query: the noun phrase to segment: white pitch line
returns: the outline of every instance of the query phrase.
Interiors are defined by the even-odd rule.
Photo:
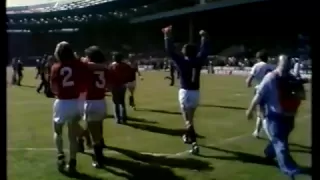
[[[138,152],[139,154],[157,156],[176,157],[183,156],[189,154],[189,150],[185,150],[177,153],[171,153],[173,154],[167,153],[161,153],[143,152]],[[7,151],[13,151],[11,152],[18,151],[55,151],[58,149],[54,148],[32,148],[28,147],[30,148],[7,148]],[[227,143],[235,141],[243,138],[248,136],[247,134],[243,134],[243,135],[236,136],[229,138],[223,140],[216,144],[210,144],[209,146],[226,144]],[[108,150],[103,151],[107,154],[120,154],[122,153],[114,151]],[[87,150],[84,152],[94,152],[91,150]],[[66,148],[65,151],[68,151]]]
[[[13,152],[22,151],[55,151],[58,149],[54,148],[7,148],[7,151]],[[185,151],[181,152],[172,154],[166,153],[161,153],[143,152],[139,152],[137,153],[145,155],[160,156],[168,156],[166,157],[175,156],[179,156],[183,155],[183,154],[188,151]],[[121,153],[116,151],[108,150],[104,150],[105,153],[110,155],[115,154],[123,154]],[[94,150],[85,150],[85,152],[90,153],[94,152],[92,151]],[[68,149],[64,149],[64,151],[68,152],[69,151]]]
[[[245,138],[250,137],[250,134],[245,133],[240,135],[231,137],[223,140],[215,144],[209,144],[206,146],[214,146],[221,145],[237,141]],[[171,154],[169,153],[161,153],[143,152],[138,152],[138,153],[146,155],[159,156],[174,157],[178,157],[183,156],[189,154],[189,150]],[[56,151],[56,148],[7,148],[7,151]],[[119,152],[107,150],[105,152],[108,154],[122,154]],[[302,119],[305,119],[310,118],[310,115],[306,115],[296,121],[301,122],[302,122]],[[86,152],[92,152],[92,150],[86,150]],[[64,150],[67,151],[69,150]]]
[[[54,148],[7,148],[7,151],[12,151],[10,152],[19,151],[55,151],[58,149]],[[176,154],[155,153],[145,152],[144,152],[140,152],[138,153],[146,155],[161,156],[171,156]],[[105,150],[103,151],[107,154],[121,154],[120,152],[109,150]],[[92,151],[94,150],[85,150],[85,152],[90,153],[94,152]],[[64,151],[68,152],[69,151],[68,149],[64,149]]]
[[[188,150],[180,152],[171,154],[163,153],[142,152],[139,152],[140,154],[156,156],[160,156],[175,157],[182,156],[188,154],[189,154],[189,150]],[[246,134],[248,133],[244,134],[225,139],[215,144],[210,144],[207,146],[215,146],[225,144],[231,142],[237,141],[250,136],[250,134]],[[7,151],[56,151],[56,148],[32,148],[28,147],[30,148],[7,148]],[[12,102],[7,104],[14,104],[16,105],[25,104],[36,103],[34,104],[41,103],[48,103],[45,101],[22,101],[18,102]],[[105,152],[108,154],[121,154],[121,153],[114,151],[106,150]],[[302,119],[305,119],[310,118],[310,115],[306,115],[296,121],[301,122]],[[85,152],[92,152],[92,150],[88,150]]]

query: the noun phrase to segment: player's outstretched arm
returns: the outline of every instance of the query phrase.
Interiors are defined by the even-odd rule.
[[[106,70],[108,67],[108,65],[104,64],[93,63],[84,61],[80,61],[91,70]]]
[[[207,32],[203,30],[200,30],[199,33],[200,37],[201,35],[201,40],[200,49],[197,56],[199,58],[202,60],[205,60],[209,54],[209,40]]]
[[[172,26],[169,26],[164,28],[163,27],[162,31],[164,34],[165,49],[166,51],[173,61],[178,62],[176,61],[180,61],[180,55],[176,53],[173,43],[172,38]]]

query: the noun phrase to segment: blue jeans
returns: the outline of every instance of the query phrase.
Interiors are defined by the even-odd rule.
[[[114,105],[114,116],[117,122],[125,122],[127,119],[126,107],[125,102],[126,87],[124,86],[120,86],[122,87],[118,87],[112,88],[111,92],[112,94],[112,98]]]
[[[266,133],[267,134],[269,138],[269,142],[266,148],[265,149],[265,155],[269,158],[276,158],[280,169],[284,174],[291,176],[293,176],[299,173],[299,170],[297,165],[290,154],[289,149],[288,140],[289,136],[292,131],[294,127],[294,117],[288,117],[274,116],[272,117],[268,116],[265,122],[265,126],[264,126]]]

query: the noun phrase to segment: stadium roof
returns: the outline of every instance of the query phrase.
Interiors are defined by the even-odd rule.
[[[37,5],[41,4],[45,4],[54,2],[58,2],[60,0],[24,0],[26,1],[18,0],[6,0],[6,7],[8,8],[12,7],[27,6]],[[73,0],[75,1],[77,0]]]
[[[94,6],[106,3],[116,1],[114,0],[32,0],[24,1],[12,0],[10,1],[15,1],[18,3],[14,3],[9,1],[7,4],[7,8],[6,10],[7,14],[22,14],[41,13],[59,11],[76,9],[89,7],[90,6]]]
[[[215,9],[228,7],[245,4],[257,2],[263,2],[268,0],[224,0],[222,1],[214,2],[205,4],[201,4],[191,7],[173,10],[171,11],[163,12],[155,14],[143,16],[141,17],[133,18],[130,22],[134,24],[135,23],[140,23],[150,21],[167,18],[175,16],[179,16],[188,14],[212,10]]]

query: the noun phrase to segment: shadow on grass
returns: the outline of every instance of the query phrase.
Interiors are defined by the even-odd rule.
[[[148,131],[150,132],[163,134],[173,136],[181,136],[185,133],[185,129],[171,129],[155,126],[147,124],[135,123],[127,123],[126,125],[131,127],[137,129]],[[205,137],[204,136],[198,135],[196,136],[201,139]]]
[[[311,150],[303,149],[292,149],[291,147],[290,151],[296,153],[301,153],[312,154],[312,151]]]
[[[182,168],[196,170],[212,170],[208,163],[199,160],[189,159],[177,159],[160,156],[145,155],[134,151],[118,148],[112,147],[108,147],[108,149],[116,151],[124,155],[133,159],[134,160],[127,160],[119,159],[108,157],[105,158],[105,166],[103,169],[115,175],[131,180],[151,180],[149,179],[163,180],[167,179],[174,180],[183,180],[184,178],[176,175],[170,168]],[[118,172],[115,168],[120,170],[126,172]],[[89,152],[85,154],[92,156]]]
[[[211,170],[213,169],[208,162],[203,161],[191,158],[184,158],[184,159],[165,156],[156,156],[147,154],[143,154],[131,150],[108,146],[108,149],[118,152],[128,157],[137,161],[154,165],[166,166],[172,168],[180,168],[194,170],[202,171],[203,170]]]
[[[303,153],[308,153],[312,154],[312,148],[309,146],[299,144],[295,143],[289,143],[290,148],[291,147],[290,151],[292,152]],[[266,138],[262,137],[259,139],[266,141],[270,141]]]
[[[81,180],[104,180],[101,178],[99,178],[91,176],[90,175],[78,172],[74,174],[71,174],[65,171],[61,171],[60,173],[69,178]]]
[[[144,123],[152,124],[156,124],[159,122],[154,121],[150,121],[146,119],[142,118],[132,117],[128,116],[130,117],[127,117],[127,121],[135,122]],[[107,115],[107,118],[113,119],[115,117],[112,115]]]
[[[215,147],[211,146],[207,146],[201,145],[201,147],[202,147],[213,150],[223,152],[228,154],[232,154],[232,156],[216,156],[198,155],[201,157],[207,158],[211,158],[223,160],[235,161],[239,161],[244,163],[248,163],[264,165],[273,166],[277,166],[277,165],[276,161],[268,159],[264,157],[256,155],[238,151],[228,150]],[[301,173],[307,175],[311,175],[311,168],[309,167],[301,167]]]
[[[157,124],[157,122],[156,121],[152,121],[142,118],[132,117],[128,117],[127,121],[136,122],[144,123],[153,124]]]
[[[181,115],[181,112],[170,111],[164,110],[151,109],[145,108],[138,108],[136,109],[137,111],[150,112],[159,113],[173,115]]]
[[[130,150],[120,148],[112,147],[108,147],[108,149],[118,152],[134,160],[127,160],[119,159],[108,157],[105,158],[105,166],[103,169],[115,175],[131,180],[148,180],[152,179],[159,180],[163,180],[167,179],[174,180],[184,180],[184,178],[176,175],[170,168],[180,168],[194,170],[202,171],[207,170],[213,170],[209,163],[199,160],[189,158],[185,159],[172,158],[163,156],[156,156],[143,154]],[[115,168],[120,170],[126,172],[118,172]],[[90,153],[84,153],[91,156],[93,155]]]
[[[198,106],[202,107],[206,107],[221,108],[225,109],[238,110],[245,110],[248,108],[244,107],[229,106],[215,105],[211,104],[202,104]]]
[[[184,178],[177,176],[173,171],[168,168],[162,167],[158,165],[153,165],[142,163],[126,160],[111,158],[105,158],[106,164],[106,165],[103,169],[110,173],[114,174],[115,176],[119,176],[129,180],[149,180],[153,179],[160,180],[170,179],[171,180],[184,180]],[[119,172],[113,169],[115,168],[120,169],[126,172]]]

